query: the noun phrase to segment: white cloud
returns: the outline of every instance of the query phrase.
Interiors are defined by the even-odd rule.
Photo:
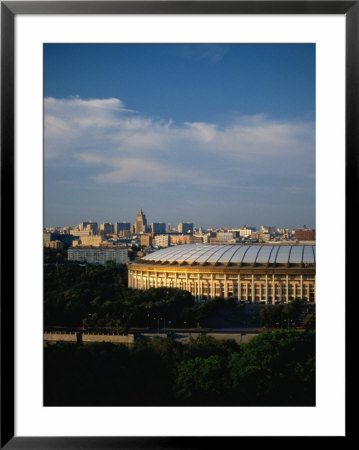
[[[97,183],[138,183],[142,185],[158,183],[187,183],[197,185],[224,186],[231,185],[235,176],[250,180],[249,172],[256,164],[257,171],[268,175],[281,174],[281,167],[292,167],[294,175],[299,177],[305,171],[314,177],[314,161],[315,129],[313,123],[305,122],[274,121],[263,115],[234,117],[232,122],[224,126],[211,123],[195,122],[175,123],[171,120],[157,120],[126,108],[122,101],[117,98],[84,100],[78,97],[62,99],[45,98],[45,155],[46,163],[72,167],[88,166],[98,170],[92,179]],[[310,160],[311,166],[306,160]]]

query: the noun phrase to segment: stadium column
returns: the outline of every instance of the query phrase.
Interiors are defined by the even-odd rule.
[[[289,301],[289,276],[287,273],[286,278],[286,300],[288,304]]]
[[[240,275],[238,275],[237,288],[237,299],[240,300],[241,296],[241,288]]]
[[[199,272],[198,274],[198,300],[200,301],[202,298],[202,291],[201,280],[201,276]]]
[[[224,276],[224,296],[227,300],[228,296],[228,290],[227,277],[225,273]]]
[[[275,278],[273,273],[272,278],[272,304],[274,304],[276,295],[275,288]]]
[[[253,303],[255,300],[255,294],[254,279],[254,274],[252,274],[251,281],[251,293],[252,291],[251,296],[252,298],[251,299]]]
[[[167,272],[165,272],[164,277],[164,284],[166,288],[167,286]]]
[[[138,273],[139,272],[135,271],[135,287],[137,290],[138,286]]]
[[[188,273],[186,273],[186,290],[188,291],[189,290],[188,281]]]
[[[212,272],[211,277],[211,298],[214,298],[215,297],[214,284],[214,276]]]
[[[209,299],[209,282],[207,278],[206,282],[207,294],[207,302]]]
[[[300,275],[300,294],[302,300],[303,298],[303,275]]]
[[[158,274],[159,273],[155,272],[155,286],[157,289],[158,285]]]
[[[175,272],[174,279],[174,287],[177,288],[178,287],[177,284],[177,272]]]
[[[265,301],[267,305],[268,303],[268,276],[266,273],[265,278]]]

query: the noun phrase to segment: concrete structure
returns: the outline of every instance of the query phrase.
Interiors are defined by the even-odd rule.
[[[216,297],[222,297],[255,302],[273,303],[277,301],[288,302],[298,297],[311,302],[315,302],[315,246],[291,245],[231,245],[191,244],[168,248],[150,254],[128,265],[128,273],[129,287],[139,289],[147,289],[153,287],[173,287],[187,290],[200,301]]]
[[[129,261],[127,249],[126,248],[110,247],[99,247],[95,248],[91,247],[70,247],[68,250],[68,261],[87,262],[93,264],[105,265],[107,261],[112,261],[119,264],[124,264]]]
[[[83,343],[102,342],[108,342],[120,344],[130,345],[134,343],[134,335],[132,334],[127,335],[111,334],[99,334],[79,332],[68,333],[56,332],[44,332],[44,343],[65,342]]]
[[[135,222],[134,228],[135,234],[145,233],[146,231],[147,222],[146,217],[142,210],[142,208],[137,215]]]

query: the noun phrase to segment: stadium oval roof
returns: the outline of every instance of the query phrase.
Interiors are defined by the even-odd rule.
[[[315,245],[242,245],[238,244],[234,245],[202,244],[189,244],[165,248],[147,255],[140,260],[144,263],[148,263],[193,264],[268,264],[272,265],[283,264],[315,264]]]

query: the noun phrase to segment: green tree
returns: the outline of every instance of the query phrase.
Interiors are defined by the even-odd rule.
[[[282,330],[272,333],[262,333],[248,343],[241,346],[241,353],[233,353],[229,362],[229,369],[232,383],[234,403],[239,404],[253,406],[313,406],[315,402],[315,332],[300,333],[293,330],[288,331]]]
[[[188,405],[200,405],[200,406],[225,404],[226,392],[227,385],[221,357],[217,355],[213,355],[206,358],[197,357],[191,360],[183,361],[178,365],[175,389],[175,395],[181,404]]]

